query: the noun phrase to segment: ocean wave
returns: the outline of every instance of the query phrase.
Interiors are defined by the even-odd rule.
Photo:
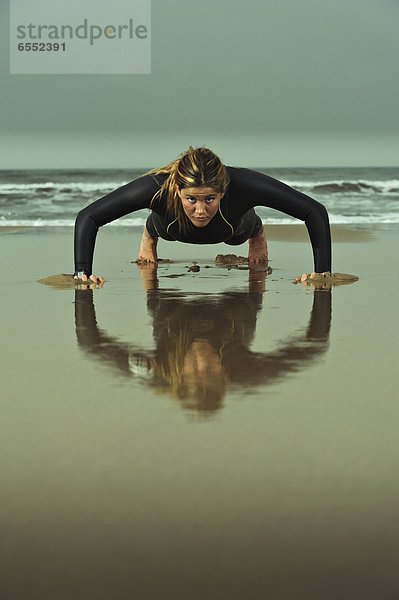
[[[94,171],[82,172],[65,171],[59,172],[49,170],[41,172],[0,172],[0,226],[19,227],[73,227],[76,216],[81,209],[108,193],[141,176],[144,172],[116,170],[102,173]],[[295,169],[276,172],[272,175],[281,181],[319,201],[326,207],[332,224],[365,225],[399,223],[399,187],[398,168],[381,168],[353,169]],[[284,224],[301,222],[284,214],[266,207],[256,206],[257,212],[265,224]],[[148,210],[144,209],[130,214],[110,224],[113,227],[139,227],[144,224],[148,215]]]
[[[8,195],[23,194],[30,197],[43,194],[80,194],[84,196],[89,195],[95,199],[128,183],[128,181],[120,181],[92,182],[76,181],[60,182],[52,181],[21,183],[17,182],[0,184],[0,195],[6,196]],[[399,194],[399,179],[375,180],[368,180],[364,179],[354,180],[336,179],[321,181],[281,179],[285,184],[308,193],[333,194]]]
[[[310,194],[322,194],[331,195],[335,194],[364,195],[380,195],[399,194],[399,179],[392,179],[390,180],[341,180],[319,181],[285,181],[286,184]]]
[[[95,193],[107,193],[129,182],[106,182],[102,183],[96,182],[60,182],[46,181],[48,182],[33,183],[4,183],[0,184],[0,193],[1,195],[24,193],[33,196],[36,194],[44,192],[60,193],[80,193],[85,194],[94,192]]]
[[[350,216],[344,215],[330,215],[330,225],[362,225],[385,224],[399,224],[399,213],[393,213],[387,214],[363,216],[355,215]],[[69,228],[74,227],[75,219],[12,219],[0,218],[0,227],[34,227],[38,228],[43,227],[64,227]],[[106,225],[105,227],[143,227],[146,221],[145,218],[130,218],[117,220]],[[263,225],[282,225],[301,224],[300,220],[289,217],[284,217],[280,218],[262,218]]]

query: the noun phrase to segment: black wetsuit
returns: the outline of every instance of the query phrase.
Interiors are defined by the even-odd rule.
[[[187,232],[180,231],[179,222],[166,211],[166,198],[164,193],[151,207],[152,212],[147,223],[149,233],[168,240],[173,240],[197,244],[208,244],[224,242],[228,244],[237,244],[242,243],[259,232],[261,225],[260,219],[253,210],[255,206],[263,206],[275,209],[304,221],[308,230],[313,250],[315,272],[331,271],[331,240],[328,214],[323,205],[302,193],[269,176],[250,169],[226,166],[230,180],[217,213],[204,228],[196,227],[188,221],[189,227]],[[88,275],[92,275],[92,261],[96,236],[99,227],[135,211],[150,207],[151,200],[167,177],[167,173],[157,175],[145,175],[117,189],[89,205],[78,213],[75,225],[75,272],[83,271]]]

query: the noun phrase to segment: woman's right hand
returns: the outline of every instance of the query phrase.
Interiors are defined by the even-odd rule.
[[[144,227],[139,253],[137,261],[138,264],[144,264],[153,263],[157,264],[158,261],[157,250],[158,237],[152,237],[148,232],[145,226]]]

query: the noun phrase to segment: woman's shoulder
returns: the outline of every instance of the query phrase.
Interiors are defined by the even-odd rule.
[[[263,175],[263,174],[253,169],[242,167],[231,166],[225,165],[231,184],[245,184],[245,183],[253,180],[253,179]]]
[[[233,167],[229,165],[225,165],[226,170],[229,175],[230,179],[240,181],[261,175],[263,174],[253,169],[249,169],[246,167]]]
[[[165,174],[156,174],[147,172],[137,177],[128,183],[122,186],[113,192],[114,195],[119,193],[132,195],[133,193],[136,197],[140,197],[142,198],[147,197],[150,199],[159,191],[165,179]]]
[[[147,173],[143,176],[150,178],[157,183],[160,188],[169,176],[169,174],[167,173]]]

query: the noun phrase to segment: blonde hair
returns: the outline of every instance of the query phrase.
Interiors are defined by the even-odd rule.
[[[203,378],[199,378],[183,375],[185,357],[193,344],[193,336],[185,324],[181,330],[175,331],[164,340],[162,346],[151,360],[151,365],[154,373],[157,376],[153,387],[159,392],[168,393],[174,398],[182,402],[183,407],[203,415],[211,414],[222,408],[228,380],[227,374],[222,362],[222,356],[219,352],[219,362],[221,366],[221,373],[215,374],[210,368]]]
[[[144,174],[146,175],[169,174],[161,187],[154,195],[151,201],[151,207],[162,194],[166,193],[166,202],[167,210],[178,222],[181,229],[187,230],[188,220],[184,212],[178,192],[180,189],[191,187],[210,187],[220,193],[225,191],[229,183],[229,177],[226,169],[217,155],[209,149],[205,147],[196,147],[189,146],[188,150],[180,154],[176,159],[161,167],[152,169]]]

